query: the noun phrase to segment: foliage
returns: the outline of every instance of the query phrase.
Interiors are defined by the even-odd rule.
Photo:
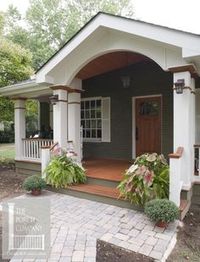
[[[62,155],[54,156],[48,165],[45,171],[47,173],[46,182],[51,185],[57,188],[65,188],[69,185],[79,183],[84,183],[86,180],[85,170],[71,159],[67,157],[65,153],[60,154]]]
[[[169,168],[167,163],[163,155],[159,155],[155,153],[151,154],[145,154],[137,157],[133,165],[125,172],[123,180],[119,184],[118,188],[120,191],[120,195],[131,201],[131,202],[142,206],[148,201],[155,198],[168,198],[169,192]]]
[[[5,121],[13,121],[14,111],[14,106],[13,102],[9,99],[5,97],[0,97],[0,113],[1,111],[0,118],[0,122]],[[1,79],[1,75],[0,77]]]
[[[13,143],[14,141],[14,131],[12,130],[8,130],[10,131],[0,131],[0,143]]]
[[[26,79],[29,78],[33,71],[31,67],[32,61],[32,57],[31,53],[23,48],[15,40],[15,43],[9,40],[9,38],[6,33],[10,27],[10,35],[13,29],[13,34],[18,34],[18,38],[22,37],[18,33],[16,23],[21,17],[17,9],[11,6],[6,14],[0,12],[0,73],[0,87],[13,84]],[[13,121],[14,109],[13,102],[6,98],[0,97],[0,121]],[[24,38],[25,43],[26,42]]]
[[[62,47],[66,41],[70,39],[88,20],[98,12],[101,11],[109,12],[113,14],[129,16],[133,15],[132,0],[109,0],[92,0],[88,1],[84,0],[30,0],[30,6],[24,19],[17,9],[17,8],[11,5],[5,13],[0,12],[0,87],[12,84],[27,79],[33,72],[31,66],[36,70],[54,54],[56,50]],[[14,110],[12,101],[5,98],[0,98],[0,121],[6,120],[11,122],[13,119],[13,114]],[[28,123],[27,128],[32,129],[36,126],[31,124],[36,120],[36,114],[32,114],[27,116]],[[29,121],[34,118],[33,122]],[[23,24],[27,24],[24,28]]]
[[[4,14],[3,12],[0,12],[0,36],[2,36],[5,23],[5,19]]]
[[[10,41],[3,38],[1,39],[0,40],[0,73],[1,71],[0,78],[0,87],[16,83],[16,82],[24,80],[28,78],[33,72],[31,66],[31,54],[20,46],[11,42],[12,41]]]
[[[38,68],[51,57],[56,50],[63,46],[65,42],[71,38],[90,18],[100,11],[108,12],[113,14],[129,16],[133,16],[133,8],[131,0],[89,0],[91,1],[83,0],[70,0],[72,1],[64,0],[30,0],[30,6],[27,11],[25,21],[27,25],[25,29],[21,26],[23,19],[16,8],[11,5],[5,14],[6,18],[6,37],[19,44],[25,48],[30,50],[33,55],[33,64],[34,70]]]
[[[152,220],[156,222],[160,221],[170,223],[168,222],[172,222],[179,217],[179,210],[177,206],[171,201],[167,199],[155,199],[146,203],[144,211],[147,216]]]
[[[36,189],[42,190],[43,189],[46,187],[46,183],[44,179],[37,175],[33,175],[33,176],[28,177],[24,180],[23,184],[23,188],[28,191],[30,191]]]

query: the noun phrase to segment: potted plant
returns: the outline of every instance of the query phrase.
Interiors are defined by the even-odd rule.
[[[34,176],[27,177],[24,181],[23,184],[23,188],[28,191],[31,191],[31,194],[36,196],[41,194],[41,190],[45,188],[46,187],[46,183],[44,179],[43,180],[40,176],[36,175],[32,175]]]
[[[167,199],[155,199],[146,203],[145,206],[144,211],[147,216],[156,223],[156,226],[163,227],[167,227],[168,223],[175,221],[178,218],[179,214],[179,210],[177,206],[171,201]]]

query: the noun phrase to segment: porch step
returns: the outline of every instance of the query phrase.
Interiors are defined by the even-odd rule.
[[[185,200],[181,199],[180,204],[179,211],[180,215],[179,213],[180,220],[183,220],[189,210],[191,203],[191,201],[187,200]]]
[[[66,194],[72,196],[86,199],[103,203],[107,204],[131,209],[142,210],[141,208],[136,206],[125,200],[121,199],[119,199],[119,191],[115,188],[104,186],[92,184],[80,184],[82,185],[78,185],[70,186],[65,189],[55,189],[51,187],[48,188],[49,190],[57,192]]]
[[[108,187],[112,188],[116,188],[119,184],[119,181],[114,180],[106,179],[102,177],[98,177],[97,179],[97,177],[89,176],[86,173],[87,179],[87,184],[92,185],[96,185]]]
[[[83,184],[79,185],[69,186],[68,189],[71,190],[82,192],[89,193],[91,194],[103,196],[112,198],[117,199],[119,198],[119,193],[118,189],[114,188],[112,188],[104,186],[88,184]]]

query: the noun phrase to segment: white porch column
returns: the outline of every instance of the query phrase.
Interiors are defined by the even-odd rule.
[[[184,150],[181,163],[181,179],[183,183],[183,188],[188,189],[191,187],[192,177],[194,173],[194,148],[193,148],[195,141],[195,94],[194,96],[195,83],[189,71],[184,72],[180,72],[174,73],[174,84],[179,79],[184,79],[185,83],[185,89],[183,90],[183,94],[177,94],[174,89],[174,152],[176,152],[177,148],[181,146]]]
[[[77,158],[78,162],[81,162],[81,154],[82,156],[81,149],[82,151],[81,146],[80,127],[80,111],[81,95],[79,90],[75,90],[73,93],[69,93],[68,100],[68,140],[73,141],[74,149],[75,153],[77,153]]]
[[[53,95],[58,95],[58,100],[53,106],[53,132],[54,132],[53,136],[54,142],[58,142],[60,147],[66,149],[68,138],[68,91],[70,88],[63,86],[52,86],[51,88],[53,91]]]
[[[26,133],[25,118],[25,99],[20,98],[15,100],[14,101],[14,107],[15,111],[14,115],[15,129],[15,147],[16,155],[15,159],[19,160],[23,158],[23,143],[22,139],[25,138]]]

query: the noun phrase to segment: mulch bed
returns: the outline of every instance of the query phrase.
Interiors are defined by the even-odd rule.
[[[99,240],[97,242],[97,254],[96,261],[99,262],[133,262],[137,261],[144,262],[151,262],[155,260],[141,254],[121,248],[112,244]]]
[[[22,188],[22,183],[26,176],[15,173],[12,167],[4,166],[0,166],[0,202],[7,199],[21,195],[24,191]],[[6,262],[10,260],[2,260],[2,215],[0,210],[0,261],[2,262]]]
[[[9,167],[5,166],[0,166],[0,203],[3,199],[10,198],[11,198],[19,195],[23,193],[24,193],[24,190],[22,188],[22,183],[26,176],[15,173],[13,169]]]

